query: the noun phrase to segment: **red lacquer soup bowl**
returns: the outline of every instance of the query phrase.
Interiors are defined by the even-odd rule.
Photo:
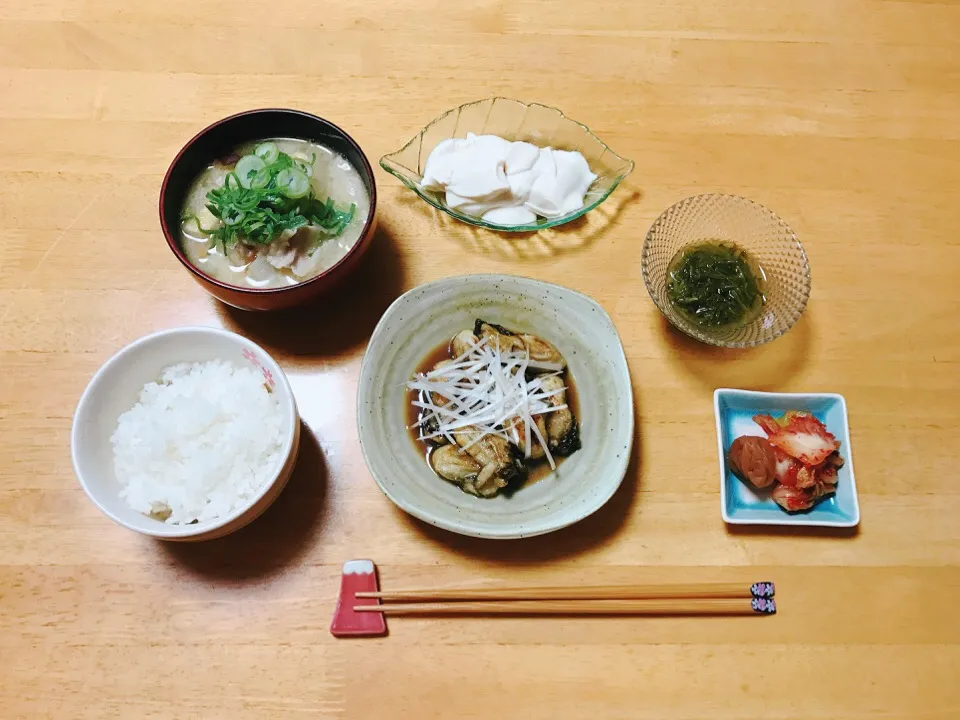
[[[262,109],[248,111],[225,118],[207,127],[188,142],[178,154],[168,169],[161,188],[159,206],[161,226],[169,247],[177,258],[205,290],[223,302],[235,307],[248,310],[274,310],[287,308],[307,302],[332,289],[350,273],[370,244],[376,227],[376,187],[372,169],[366,156],[354,139],[333,123],[305,112],[288,109]],[[324,271],[297,284],[274,288],[259,288],[230,284],[207,274],[190,262],[181,245],[181,216],[191,187],[201,173],[216,159],[229,156],[238,146],[271,138],[291,138],[323,145],[346,158],[360,175],[369,196],[369,210],[364,219],[359,238],[345,254]]]

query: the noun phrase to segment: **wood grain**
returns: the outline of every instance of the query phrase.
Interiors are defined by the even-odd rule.
[[[797,720],[878,719],[944,720],[960,716],[960,621],[960,492],[956,480],[960,401],[960,203],[960,4],[947,0],[832,0],[786,1],[646,0],[393,0],[265,3],[248,0],[7,0],[0,5],[0,439],[0,716],[3,720],[139,718],[525,718]],[[638,421],[633,461],[622,489],[597,515],[554,536],[490,544],[450,535],[408,518],[383,497],[368,475],[356,440],[354,398],[364,345],[381,312],[404,290],[437,277],[484,271],[522,274],[571,286],[596,298],[615,318],[633,375]],[[559,106],[638,164],[629,181],[578,230],[504,241],[441,218],[378,168],[381,229],[353,284],[316,315],[267,317],[231,311],[208,298],[170,254],[159,231],[156,206],[161,175],[182,143],[205,124],[236,110],[280,104],[315,112],[347,128],[374,162],[449,107],[496,94]],[[207,323],[239,331],[265,346],[287,368],[309,432],[292,484],[265,516],[236,536],[199,546],[163,545],[128,533],[101,516],[77,487],[68,458],[72,410],[92,372],[116,349],[151,330]],[[811,260],[814,289],[806,315],[788,336],[755,351],[726,353],[697,345],[668,328],[645,292],[639,267],[642,237],[662,208],[703,190],[741,193],[769,206],[794,226]],[[863,521],[857,532],[726,529],[720,520],[711,391],[719,386],[844,393],[848,402]],[[327,632],[344,559],[375,558],[385,588],[535,585],[776,581],[780,613],[773,618],[471,619],[395,621],[387,639],[337,642]]]

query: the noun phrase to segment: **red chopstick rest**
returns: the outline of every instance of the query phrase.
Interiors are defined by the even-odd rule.
[[[354,612],[353,607],[358,603],[356,592],[375,592],[379,591],[376,567],[372,560],[352,560],[344,563],[342,570],[340,591],[334,616],[330,628],[331,633],[336,637],[356,637],[379,636],[386,634],[387,630],[384,615],[379,612]],[[380,604],[379,598],[358,602],[363,605]]]

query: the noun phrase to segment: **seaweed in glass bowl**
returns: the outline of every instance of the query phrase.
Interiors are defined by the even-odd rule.
[[[567,117],[557,108],[499,97],[495,97],[462,105],[443,114],[432,121],[400,149],[380,158],[382,168],[399,179],[427,203],[462,222],[500,232],[533,232],[565,224],[582,216],[602,203],[634,168],[634,162],[617,154],[591,132],[588,127]],[[579,151],[584,157],[597,178],[588,190],[581,208],[564,216],[556,218],[538,218],[535,223],[512,225],[499,225],[451,208],[445,203],[444,194],[425,190],[420,186],[426,161],[433,149],[441,142],[450,138],[465,138],[468,133],[497,135],[511,141],[525,141],[541,147]]]
[[[720,347],[740,349],[754,347],[778,338],[793,327],[804,311],[811,292],[811,274],[806,254],[795,233],[779,216],[755,201],[728,194],[704,194],[684,199],[663,212],[648,231],[642,250],[642,274],[649,294],[666,319],[679,330],[702,342]],[[746,260],[758,285],[749,289],[734,286],[729,277],[700,284],[697,290],[737,294],[744,312],[738,319],[726,312],[708,322],[698,322],[694,312],[700,302],[686,303],[677,285],[680,254],[690,257],[690,253],[711,245],[727,247],[728,259]],[[718,267],[702,268],[703,275],[716,273]],[[759,308],[754,304],[757,291],[763,294]]]

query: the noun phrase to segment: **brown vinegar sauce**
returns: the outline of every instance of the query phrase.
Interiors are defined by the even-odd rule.
[[[409,436],[419,452],[423,453],[426,464],[432,470],[430,455],[434,446],[431,442],[419,440],[420,429],[417,425],[423,411],[411,404],[417,399],[418,392],[406,389],[406,410],[405,423],[408,429]],[[431,350],[417,366],[415,372],[419,374],[428,372],[440,361],[453,359],[448,342],[444,342]],[[576,424],[581,424],[580,407],[578,394],[572,374],[568,367],[561,376],[566,386],[566,402],[574,416]],[[545,458],[538,460],[523,460],[528,471],[527,476],[521,488],[530,486],[553,472]],[[554,455],[554,461],[558,467],[568,458]]]

